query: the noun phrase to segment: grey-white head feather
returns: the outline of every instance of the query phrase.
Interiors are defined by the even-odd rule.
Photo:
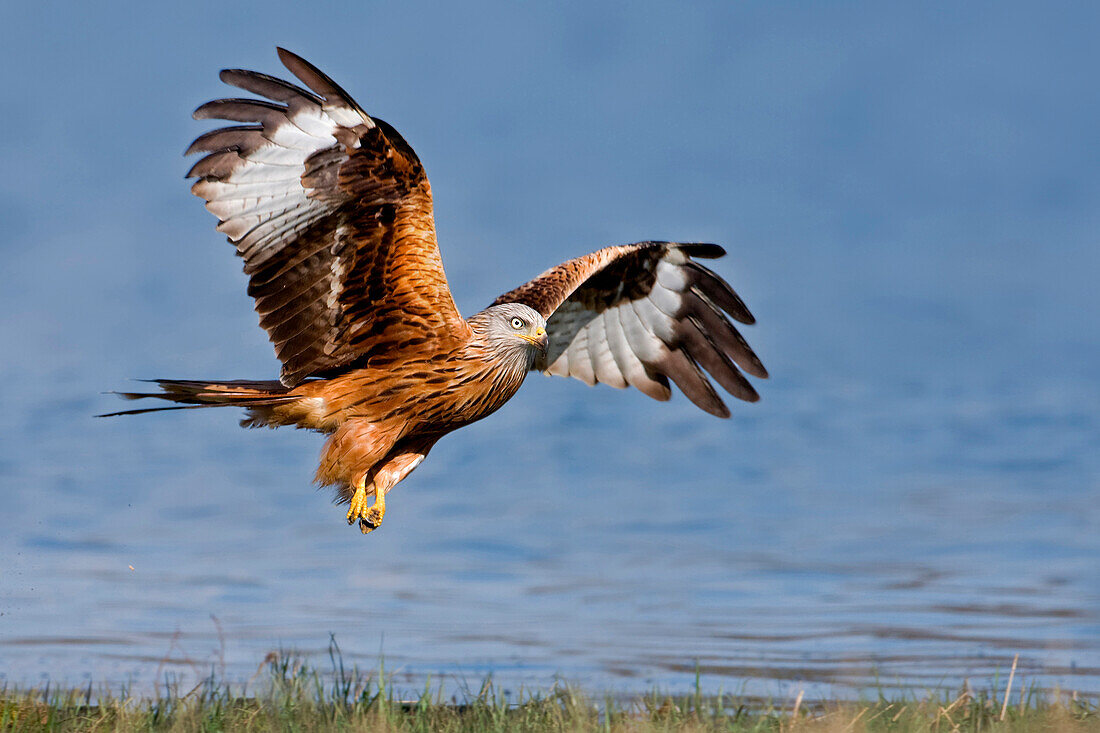
[[[494,358],[511,370],[529,371],[540,351],[540,347],[528,339],[545,339],[546,321],[537,311],[525,305],[517,303],[506,303],[489,307],[469,319],[471,326],[481,335]]]

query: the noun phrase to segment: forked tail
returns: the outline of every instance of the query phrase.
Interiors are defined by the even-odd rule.
[[[125,399],[132,400],[147,398],[154,398],[180,404],[173,406],[165,406],[121,411],[104,414],[97,417],[139,414],[161,411],[226,406],[233,406],[249,408],[268,408],[296,401],[300,397],[289,394],[289,389],[278,381],[256,381],[242,380],[220,381],[170,380],[159,379],[155,380],[142,380],[159,385],[161,392],[112,392]]]

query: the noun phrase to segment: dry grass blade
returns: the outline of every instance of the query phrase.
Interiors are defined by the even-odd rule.
[[[847,725],[844,730],[847,731],[852,730],[857,722],[861,719],[866,712],[867,712],[868,708],[862,708],[859,712]]]
[[[1019,657],[1018,652],[1014,657],[1006,687],[1005,693],[999,719],[1002,723],[1005,720],[1014,677]]]

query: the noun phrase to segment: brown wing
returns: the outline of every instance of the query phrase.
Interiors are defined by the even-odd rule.
[[[496,300],[493,305],[512,301],[526,304],[546,316],[549,344],[546,358],[535,366],[549,374],[575,377],[591,385],[602,382],[621,389],[631,384],[658,401],[670,399],[669,378],[700,408],[719,417],[729,417],[729,411],[705,375],[704,370],[737,399],[756,402],[758,394],[737,367],[754,376],[767,378],[766,369],[728,318],[752,325],[754,318],[732,288],[716,274],[690,259],[723,257],[725,250],[714,244],[645,242],[629,245],[609,247],[559,265]]]
[[[405,140],[386,122],[369,116],[334,82],[305,60],[281,48],[277,50],[284,65],[312,91],[255,71],[222,70],[221,80],[267,99],[221,99],[200,106],[193,116],[252,123],[216,129],[197,138],[186,153],[207,152],[187,175],[199,179],[191,189],[220,220],[218,227],[235,244],[250,280],[248,290],[282,364],[281,382],[289,386],[375,355],[402,349],[429,350],[447,340],[466,338],[470,332],[451,298],[435,237],[430,187],[420,161]]]

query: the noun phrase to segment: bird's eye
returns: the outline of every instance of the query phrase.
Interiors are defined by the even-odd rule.
[[[525,325],[523,320],[515,316],[511,321],[511,326],[515,329],[521,329]]]

